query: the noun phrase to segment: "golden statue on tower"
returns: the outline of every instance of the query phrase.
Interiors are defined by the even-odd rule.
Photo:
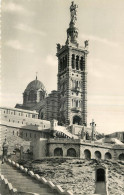
[[[73,1],[70,7],[71,21],[71,22],[75,24],[75,22],[77,19],[77,7],[78,7],[75,3],[74,5],[74,1]]]

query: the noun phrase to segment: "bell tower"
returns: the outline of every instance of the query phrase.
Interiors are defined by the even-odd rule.
[[[74,124],[83,125],[87,126],[87,65],[88,45],[88,41],[84,41],[84,47],[80,47],[78,41],[78,30],[76,26],[77,14],[77,6],[73,1],[70,7],[70,20],[69,27],[67,30],[67,38],[66,42],[64,46],[57,44],[58,69],[58,88],[59,96],[58,103],[59,101],[58,110],[58,118],[59,124],[64,125],[70,125]]]

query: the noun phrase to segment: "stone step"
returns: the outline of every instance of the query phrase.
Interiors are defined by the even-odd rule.
[[[26,174],[21,172],[8,164],[4,163],[3,165],[0,165],[0,172],[8,181],[9,182],[11,183],[13,187],[17,189],[18,191],[23,192],[29,192],[36,193],[44,195],[57,195],[58,193],[53,192],[53,190],[46,185],[39,182],[39,184],[37,181]]]

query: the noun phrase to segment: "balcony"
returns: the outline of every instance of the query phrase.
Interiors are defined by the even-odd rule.
[[[73,107],[71,110],[76,112],[80,112],[81,110],[81,108],[79,107]]]

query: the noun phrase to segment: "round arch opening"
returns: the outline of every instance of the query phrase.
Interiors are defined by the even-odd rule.
[[[123,153],[119,155],[119,160],[120,160],[124,161],[124,153]]]
[[[85,151],[84,149],[84,153],[85,159],[90,160],[91,158],[91,154],[90,150],[86,149]]]
[[[63,156],[63,152],[62,148],[55,148],[54,152],[54,156]]]
[[[72,157],[76,157],[76,150],[73,148],[69,148],[67,151],[67,156]]]
[[[100,168],[96,170],[96,181],[99,182],[105,182],[105,170],[101,168]]]
[[[97,151],[95,151],[95,158],[97,159],[101,159],[101,152]]]
[[[75,115],[73,118],[73,124],[81,125],[81,118],[79,116]]]
[[[106,153],[105,154],[105,159],[107,160],[112,159],[112,155],[108,152]]]

